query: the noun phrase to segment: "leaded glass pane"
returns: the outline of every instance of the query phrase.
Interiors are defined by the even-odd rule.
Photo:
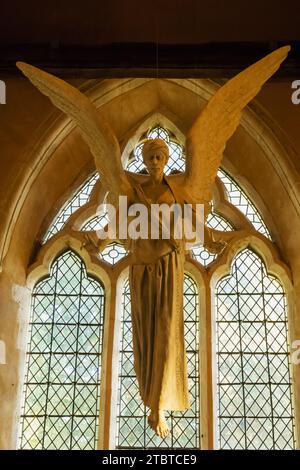
[[[229,201],[241,211],[247,218],[252,224],[256,230],[264,235],[271,240],[271,236],[261,216],[256,208],[249,198],[245,193],[231,177],[223,170],[218,170],[218,177],[220,178],[226,189]]]
[[[192,257],[204,266],[206,267],[216,259],[218,255],[210,253],[203,245],[199,247],[194,247],[191,251]],[[225,219],[219,215],[215,213],[210,213],[207,219],[207,227],[221,231],[229,231],[233,230],[232,225]]]
[[[118,426],[117,448],[131,448],[142,449],[159,447],[164,448],[200,448],[199,425],[199,379],[198,356],[199,352],[198,305],[196,284],[187,274],[184,281],[184,304],[185,326],[185,337],[188,366],[188,374],[191,408],[184,412],[169,412],[166,416],[171,433],[169,437],[162,439],[154,434],[147,424],[147,416],[150,412],[143,404],[139,395],[138,386],[133,367],[133,358],[131,324],[130,295],[128,280],[125,285],[123,296],[123,309],[121,341],[118,412],[117,420]]]
[[[100,253],[101,258],[105,261],[112,265],[116,264],[119,261],[127,255],[127,251],[125,249],[121,244],[114,242],[110,244]]]
[[[109,221],[107,213],[105,213],[100,216],[96,216],[91,219],[83,225],[82,230],[89,231],[95,230],[93,231],[95,231],[103,229]]]
[[[159,125],[158,125],[148,131],[142,140],[142,141],[135,149],[132,158],[128,164],[126,170],[134,172],[139,172],[146,168],[145,167],[143,162],[142,153],[143,142],[146,138],[151,139],[159,138],[165,141],[168,146],[169,150],[169,158],[165,170],[165,174],[170,174],[170,172],[175,170],[182,172],[185,170],[185,163],[184,150],[182,146],[175,140],[167,130],[163,128]]]
[[[288,345],[286,302],[284,291],[278,280],[268,275],[261,259],[252,251],[245,249],[236,256],[232,266],[231,274],[220,281],[216,290],[217,324],[217,374],[219,446],[225,449],[294,449],[294,431]],[[280,435],[280,430],[284,430],[284,435]]]
[[[146,138],[161,138],[166,142],[169,148],[170,154],[165,174],[169,174],[173,171],[185,171],[185,162],[184,149],[176,140],[168,130],[157,124],[144,135],[132,154],[132,157],[127,165],[126,169],[133,172],[141,172],[144,168],[141,151],[143,142]],[[271,238],[269,233],[260,215],[255,207],[248,197],[231,177],[222,170],[219,170],[218,175],[225,187],[228,195],[229,201],[241,210],[244,215],[248,218],[255,228],[269,238]],[[62,229],[69,217],[80,207],[88,201],[91,192],[98,178],[98,174],[94,174],[86,183],[75,195],[67,205],[65,205],[49,228],[42,242],[47,241],[50,237]],[[191,250],[193,257],[205,267],[214,261],[218,256],[211,253],[203,247],[198,247]],[[234,230],[229,222],[220,216],[213,213],[208,216],[207,225],[210,227],[219,230]],[[95,216],[83,225],[82,230],[101,230],[108,222],[107,213],[100,216]],[[120,257],[114,259],[105,252],[106,259],[110,264],[114,264]],[[126,255],[125,249],[122,255]]]
[[[45,236],[42,241],[44,243],[63,228],[65,224],[71,215],[79,208],[83,205],[88,202],[91,192],[99,177],[97,173],[92,176],[86,182],[75,194],[62,208],[56,217],[47,231]]]
[[[32,312],[30,326],[30,339],[27,364],[27,373],[24,388],[24,403],[21,416],[22,431],[20,448],[25,449],[94,449],[97,443],[98,431],[101,357],[104,313],[104,292],[102,286],[96,281],[88,276],[84,264],[75,253],[68,251],[56,259],[52,267],[50,277],[38,283],[34,290],[32,300]]]

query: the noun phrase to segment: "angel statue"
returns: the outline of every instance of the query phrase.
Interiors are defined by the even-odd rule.
[[[118,207],[119,196],[126,196],[128,211],[133,204],[140,203],[149,207],[154,204],[204,205],[204,218],[210,213],[213,187],[226,143],[239,125],[242,110],[256,95],[267,80],[274,74],[291,49],[287,45],[276,50],[249,67],[231,79],[216,92],[196,119],[186,137],[186,171],[165,176],[164,169],[169,156],[168,146],[161,139],[149,139],[143,144],[142,153],[146,171],[140,174],[126,171],[122,167],[119,143],[108,122],[100,116],[94,104],[80,91],[64,81],[33,66],[22,62],[17,62],[17,66],[43,94],[47,95],[53,103],[75,121],[91,151],[103,185],[110,199]],[[131,255],[129,280],[132,310],[132,322],[134,365],[142,401],[150,410],[147,422],[156,434],[163,438],[169,434],[169,429],[164,415],[165,411],[183,411],[189,408],[187,369],[184,339],[183,298],[184,265],[186,241],[184,232],[181,239],[159,237],[155,239],[147,238],[129,238],[126,243]],[[225,242],[219,232],[205,227],[204,246],[215,252],[222,250]],[[84,236],[100,252],[105,243],[94,231]]]

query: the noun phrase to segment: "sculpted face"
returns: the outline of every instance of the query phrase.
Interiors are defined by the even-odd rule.
[[[158,150],[151,152],[144,156],[144,163],[147,169],[149,174],[155,178],[160,177],[163,175],[165,164],[166,166],[167,160],[167,159],[163,152],[162,152]]]
[[[164,141],[160,139],[149,139],[144,145],[142,151],[144,163],[148,171],[149,175],[153,177],[155,180],[161,178],[164,172],[164,168],[167,162],[169,155],[169,151],[168,147]]]

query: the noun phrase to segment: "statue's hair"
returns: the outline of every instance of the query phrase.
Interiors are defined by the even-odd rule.
[[[158,151],[160,152],[165,156],[166,160],[168,159],[169,155],[169,148],[167,144],[166,144],[164,140],[158,138],[156,139],[147,139],[143,145],[142,150],[143,159],[147,154],[154,151]]]

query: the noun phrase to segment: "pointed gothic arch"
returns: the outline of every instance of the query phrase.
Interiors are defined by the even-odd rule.
[[[32,256],[34,239],[42,224],[41,220],[47,218],[43,207],[40,212],[36,210],[36,205],[39,189],[47,176],[46,165],[43,170],[40,168],[33,171],[31,177],[27,179],[27,189],[19,199],[12,211],[14,215],[11,219],[10,228],[7,233],[5,250],[7,254],[5,268],[9,273],[12,268],[14,259],[18,259],[23,265],[15,269],[16,273],[22,271],[19,282],[24,282],[25,274],[29,260],[29,255]],[[292,213],[292,208],[297,202],[297,190],[293,183],[287,155],[290,150],[288,145],[284,150],[285,144],[284,138],[280,133],[276,135],[276,130],[272,122],[261,117],[261,112],[257,113],[254,105],[245,112],[243,123],[244,131],[249,134],[249,138],[254,139],[259,148],[261,141],[261,134],[264,129],[264,141],[261,147],[261,155],[265,160],[257,163],[262,170],[262,174],[266,174],[267,167],[264,162],[266,161],[274,174],[274,178],[284,175],[282,187],[278,187],[282,196],[286,203],[286,208]],[[191,99],[201,95],[204,100],[199,100],[197,104],[204,102],[215,88],[215,85],[204,80],[184,80],[179,84],[178,80],[165,80],[163,86],[171,92],[171,88],[178,87],[177,90],[187,90],[190,95],[186,113],[181,121],[175,116],[180,106],[176,107],[175,94],[169,93],[173,100],[169,99],[168,106],[172,102],[172,106],[160,107],[154,99],[151,107],[174,122],[182,134],[187,130],[193,118],[196,109],[191,104]],[[97,101],[104,113],[107,109],[111,114],[117,103],[121,88],[124,93],[131,94],[131,103],[134,103],[142,90],[147,91],[151,90],[153,97],[157,96],[156,85],[152,84],[152,80],[144,80],[136,79],[132,81],[121,81],[114,87],[109,83],[98,84],[92,91]],[[263,209],[262,214],[275,237],[275,241],[279,243],[279,247],[283,260],[292,264],[291,269],[295,278],[295,271],[293,267],[294,260],[291,254],[296,251],[289,243],[295,244],[295,239],[285,240],[283,236],[283,223],[275,209],[273,217],[268,215],[272,213],[272,209],[267,210],[268,204],[263,203],[258,206]],[[236,150],[240,148],[243,141],[240,134],[226,154],[224,161],[225,167],[237,181],[244,182],[249,194],[253,196],[255,203],[257,192],[253,190],[253,177],[250,184],[246,176],[240,177],[236,158],[233,158],[232,163],[229,161]],[[36,156],[45,156],[40,159],[39,165],[46,163],[50,165],[49,157],[59,149],[58,140],[49,146],[49,142],[57,135],[54,119],[51,132],[43,137],[34,150]],[[117,129],[123,148],[128,139],[139,127],[138,123],[142,122],[145,116],[134,115],[135,122]],[[72,175],[68,174],[67,183],[68,189],[64,196],[56,194],[55,204],[49,200],[49,205],[53,207],[59,203],[56,201],[66,200],[78,184],[79,180]],[[244,224],[238,225],[241,220],[235,210],[231,210],[224,200],[222,203],[224,208],[223,214],[230,220],[235,220],[237,228],[247,229]],[[99,264],[108,275],[108,279],[115,281],[121,268],[125,268],[127,263],[125,260],[111,269]],[[291,287],[292,331],[297,331],[295,326],[298,316],[297,296],[292,293],[293,289]],[[32,229],[28,230],[26,219],[28,214],[35,211],[41,219],[32,223]],[[93,165],[89,162],[84,168],[80,178],[80,182],[91,172]],[[223,257],[228,256],[237,249],[238,240],[234,240]],[[219,264],[218,263],[206,269],[197,265],[198,270],[205,272],[210,277],[211,273]],[[71,144],[79,141],[75,134],[69,142]],[[299,420],[299,397],[295,409]],[[26,243],[20,244],[24,231],[26,235]],[[284,182],[291,178],[291,190]],[[299,374],[295,373],[295,384],[299,383]],[[211,438],[208,436],[206,446],[211,447]],[[103,436],[101,446],[108,445]],[[106,418],[102,418],[109,423],[109,417],[105,411]],[[62,128],[67,133],[68,129],[64,123]],[[78,164],[77,177],[82,168]],[[110,111],[110,100],[115,102]],[[192,265],[196,265],[195,260],[188,260]],[[59,137],[63,139],[67,134],[62,133]],[[52,171],[60,167],[53,165]],[[34,190],[35,183],[39,178],[39,182]],[[115,291],[111,290],[111,295],[115,296]],[[57,165],[63,160],[57,159]],[[244,233],[246,238],[251,235]],[[274,218],[277,220],[274,228]],[[45,125],[43,132],[47,130]],[[10,251],[6,251],[10,245]],[[60,118],[57,114],[55,119]],[[32,193],[28,192],[31,187]],[[77,249],[81,252],[78,244]],[[211,418],[207,417],[208,423]],[[54,165],[55,156],[52,161]],[[21,247],[16,250],[17,245]],[[41,169],[45,174],[40,173]],[[88,156],[86,162],[90,160]],[[109,394],[109,384],[107,389]],[[96,96],[99,92],[98,99]],[[83,222],[84,217],[80,220]],[[24,245],[24,253],[22,251]]]

